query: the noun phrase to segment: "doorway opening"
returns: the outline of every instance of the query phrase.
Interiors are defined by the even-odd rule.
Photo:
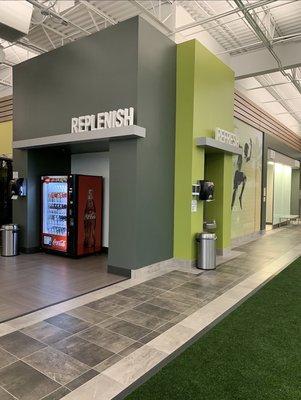
[[[79,258],[73,258],[40,252],[33,254],[21,254],[16,257],[0,257],[0,283],[1,295],[3,299],[14,299],[4,303],[0,310],[0,323],[38,310],[106,287],[127,279],[128,278],[108,272],[109,218],[109,143],[103,143],[97,148],[94,143],[93,150],[87,146],[71,147],[65,151],[54,149],[48,157],[52,154],[51,159],[56,159],[60,156],[65,159],[65,164],[57,160],[54,166],[50,165],[42,150],[32,150],[31,159],[34,165],[35,181],[36,188],[31,192],[32,214],[29,224],[36,233],[30,237],[33,243],[39,243],[41,236],[39,230],[42,220],[40,211],[41,197],[41,176],[48,175],[67,175],[74,174],[87,176],[91,175],[103,178],[102,214],[102,251]],[[53,201],[63,216],[64,199],[60,196]],[[64,183],[56,184],[61,189]],[[84,208],[87,201],[85,197],[84,202]],[[94,201],[98,201],[95,196]]]
[[[270,150],[268,151],[267,174],[267,186],[266,209],[266,230],[268,231],[291,223],[298,222],[300,217],[299,200],[300,174],[300,165],[299,161],[295,160],[276,152]]]

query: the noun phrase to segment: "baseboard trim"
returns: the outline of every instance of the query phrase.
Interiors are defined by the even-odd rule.
[[[107,271],[110,273],[117,275],[123,276],[129,278],[131,278],[131,269],[123,268],[125,267],[120,267],[109,265],[108,264]]]
[[[265,234],[265,231],[260,230],[250,234],[239,237],[232,239],[231,244],[232,248],[235,248],[248,243],[256,240],[261,237]]]
[[[134,279],[143,279],[150,276],[160,273],[168,272],[172,270],[174,266],[174,258],[164,260],[159,262],[138,268],[119,267],[108,265],[108,272],[127,277]]]
[[[167,272],[171,271],[173,266],[174,266],[174,260],[175,259],[172,258],[165,260],[136,269],[132,269],[131,271],[131,275],[133,279],[142,279],[148,276],[162,272]]]
[[[226,257],[231,254],[231,248],[229,247],[230,248],[217,249],[216,252],[217,256],[221,256]]]

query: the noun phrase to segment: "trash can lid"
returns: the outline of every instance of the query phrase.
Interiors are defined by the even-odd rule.
[[[197,241],[200,241],[202,239],[209,239],[213,240],[217,239],[216,235],[213,233],[208,233],[205,232],[197,234]]]
[[[217,225],[215,220],[210,220],[212,221],[205,221],[203,224],[204,228],[207,229],[216,229]]]
[[[1,230],[10,230],[8,231],[15,230],[19,230],[19,225],[15,224],[5,224],[7,225],[2,225]]]

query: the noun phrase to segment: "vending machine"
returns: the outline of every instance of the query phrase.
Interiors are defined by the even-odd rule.
[[[44,250],[64,254],[71,256],[80,256],[100,252],[102,248],[102,220],[103,186],[103,178],[99,177],[84,175],[67,175],[65,176],[45,176],[41,177],[42,192],[42,222],[41,245]]]

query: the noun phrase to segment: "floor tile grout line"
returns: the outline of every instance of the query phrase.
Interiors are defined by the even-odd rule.
[[[129,336],[124,335],[118,332],[111,330],[106,327],[101,327],[99,328],[103,329],[108,332],[112,333],[117,334],[125,338],[130,339],[134,341],[130,346],[128,346],[124,349],[120,351],[120,352],[124,350],[129,347],[136,342],[137,342],[142,338],[136,339],[134,339]],[[156,332],[152,329],[150,329],[140,325],[135,324],[125,320],[118,318],[120,321],[125,322],[131,323],[132,325],[136,325],[137,327],[146,329],[150,331],[146,335],[142,336],[144,337],[153,332]],[[118,354],[120,353],[116,353],[114,354]]]
[[[48,348],[53,348],[70,357],[73,358],[78,361],[80,361],[73,357],[68,354],[61,351],[56,348],[55,345],[56,344],[65,340],[67,340],[72,337],[78,337],[86,342],[93,344],[100,348],[107,350],[114,354],[111,355],[119,355],[119,353],[115,353],[115,352],[99,345],[94,342],[87,339],[81,336],[80,336],[83,332],[84,333],[93,327],[98,327],[106,331],[107,332],[113,333],[123,337],[123,338],[132,340],[133,342],[132,344],[126,347],[120,351],[120,352],[124,350],[140,340],[142,338],[136,339],[134,339],[130,337],[108,329],[107,327],[103,327],[99,326],[99,325],[108,320],[112,318],[116,318],[117,320],[117,316],[112,316],[107,319],[97,324],[93,324],[93,325],[85,329],[78,332],[74,333],[69,336],[58,341],[52,344],[48,344],[45,348],[50,347]],[[149,334],[142,336],[144,337],[151,333],[156,331],[145,327],[140,325],[134,324],[132,323],[133,325],[150,330]],[[30,356],[35,353],[43,349],[40,349],[35,352],[25,357],[25,358]],[[118,318],[119,320],[124,322],[128,322],[128,321]],[[163,325],[168,322],[170,321],[166,321]],[[95,367],[89,367],[92,369]]]
[[[84,317],[79,317],[78,315],[74,315],[69,312],[71,312],[79,308],[84,307],[88,309],[92,310],[97,313],[101,315],[103,311],[96,310],[86,306],[87,305],[83,305],[83,306],[76,307],[65,312],[63,312],[74,317],[82,320],[89,323],[93,324],[95,323],[90,321],[87,319],[82,318]],[[103,313],[104,314],[105,314],[109,316],[110,315],[104,312]],[[89,304],[91,303],[86,303]]]
[[[42,400],[47,399],[47,397],[53,394],[57,391],[63,388],[67,389],[71,394],[72,391],[65,386],[64,385],[60,385],[62,386],[58,388],[42,397],[42,398],[36,400]]]
[[[49,344],[45,342],[41,342],[43,341],[40,339],[38,339],[33,336],[32,336],[28,333],[24,332],[25,329],[32,327],[35,325],[39,324],[43,322],[45,322],[50,325],[61,330],[65,333],[71,334],[69,333],[72,333],[68,331],[55,325],[48,322],[46,318],[46,321],[45,319],[43,320],[28,326],[24,328],[23,328],[16,330],[24,334],[29,337],[38,341],[45,345],[49,346]],[[46,339],[54,335],[56,335],[54,334],[52,335],[50,335],[46,336]],[[60,315],[59,313],[58,315]]]
[[[19,357],[17,357],[13,354],[4,348],[5,347],[0,346],[0,349],[5,351],[7,353],[15,358],[19,359],[17,358]],[[13,363],[14,362],[10,363],[9,365]],[[0,369],[1,370],[3,367],[0,368]]]
[[[50,346],[46,344],[24,333],[19,330],[16,331],[11,333],[19,332],[23,334],[31,339],[35,340],[40,343],[43,347],[39,349],[34,351],[34,352],[27,355],[22,358],[21,356],[21,358],[16,355],[12,353],[7,351],[4,347],[0,345],[0,347],[1,349],[6,351],[7,353],[11,355],[18,360],[16,361],[15,361],[7,365],[7,366],[12,364],[15,362],[19,361],[23,361],[23,358],[25,358],[33,354],[37,353],[37,352],[46,348]],[[1,366],[0,370],[5,367],[6,366],[2,367]]]
[[[42,371],[36,367],[34,367],[25,360],[25,358],[30,357],[32,354],[28,356],[21,360],[19,360],[23,362],[27,365],[40,373],[45,376],[49,379],[55,382],[61,386],[59,387],[65,386],[65,384],[62,384],[54,379],[51,378]],[[76,361],[77,362],[81,363],[84,366],[88,368],[88,370],[84,372],[88,372],[88,371],[93,368],[89,366],[82,362],[67,354],[57,349],[55,350],[57,351],[63,355]],[[72,380],[67,382],[66,384],[70,383],[71,382],[75,379],[77,379],[78,378],[73,378]],[[45,350],[46,348],[42,349],[40,350]],[[56,390],[59,389],[58,387]],[[80,377],[82,375],[81,373]]]
[[[67,382],[66,384],[62,385],[64,387],[70,391],[74,391],[70,389],[67,386],[67,385],[83,376],[83,375],[92,370],[99,373],[97,374],[101,374],[97,371],[93,369],[99,364],[96,364],[94,367],[89,367],[90,368],[89,370],[82,373],[80,375],[73,379]],[[89,380],[83,383],[83,384],[89,381]],[[105,361],[104,359],[103,361]],[[80,386],[82,386],[81,384]]]
[[[0,371],[5,368],[19,361],[22,361],[18,358],[17,358],[14,356],[16,359],[16,360],[13,361],[8,364],[4,365],[5,366],[0,367]],[[10,352],[9,354],[11,354]]]
[[[91,327],[87,328],[84,330],[74,333],[71,334],[65,338],[58,340],[58,341],[51,344],[45,344],[45,347],[34,352],[29,355],[24,357],[25,358],[26,358],[38,352],[47,348],[54,349],[67,356],[87,366],[91,369],[93,369],[93,367],[91,367],[81,361],[78,360],[74,357],[58,349],[54,346],[58,343],[71,338],[72,337],[77,337],[90,344],[93,344],[98,347],[102,349],[110,351],[110,352],[114,354],[111,356],[118,354],[99,345],[84,338],[80,336],[79,335],[89,329],[98,325],[92,325]],[[18,360],[23,361],[23,358]],[[128,337],[124,336],[125,338],[129,339]],[[69,333],[71,332],[66,332]]]
[[[32,368],[34,370],[40,373],[45,377],[58,384],[61,386],[63,386],[60,383],[55,380],[51,378],[43,372],[38,369],[39,368],[34,367],[27,362],[23,359],[18,359],[17,363],[18,362],[21,362]],[[31,354],[28,356],[27,357],[31,356]],[[60,387],[56,389],[56,390],[60,388]],[[42,350],[44,349],[39,349]]]
[[[136,340],[124,335],[118,333],[113,331],[111,331],[105,328],[100,326],[95,325],[92,327],[97,327],[101,329],[102,329],[107,332],[116,334],[123,337],[124,338],[133,340],[133,342],[137,342],[136,341]],[[79,335],[83,332],[82,331],[77,333],[77,336],[86,341],[89,343],[95,344],[97,346],[105,349],[112,352],[112,353],[117,354],[119,353],[116,353],[111,350],[110,350],[98,345],[93,341],[86,339],[85,339]],[[129,347],[128,345],[126,348]],[[135,343],[131,343],[133,344]]]
[[[0,386],[1,390],[2,389],[11,396],[14,398],[12,399],[20,400],[16,397],[12,394],[12,393],[7,390],[1,385]]]

